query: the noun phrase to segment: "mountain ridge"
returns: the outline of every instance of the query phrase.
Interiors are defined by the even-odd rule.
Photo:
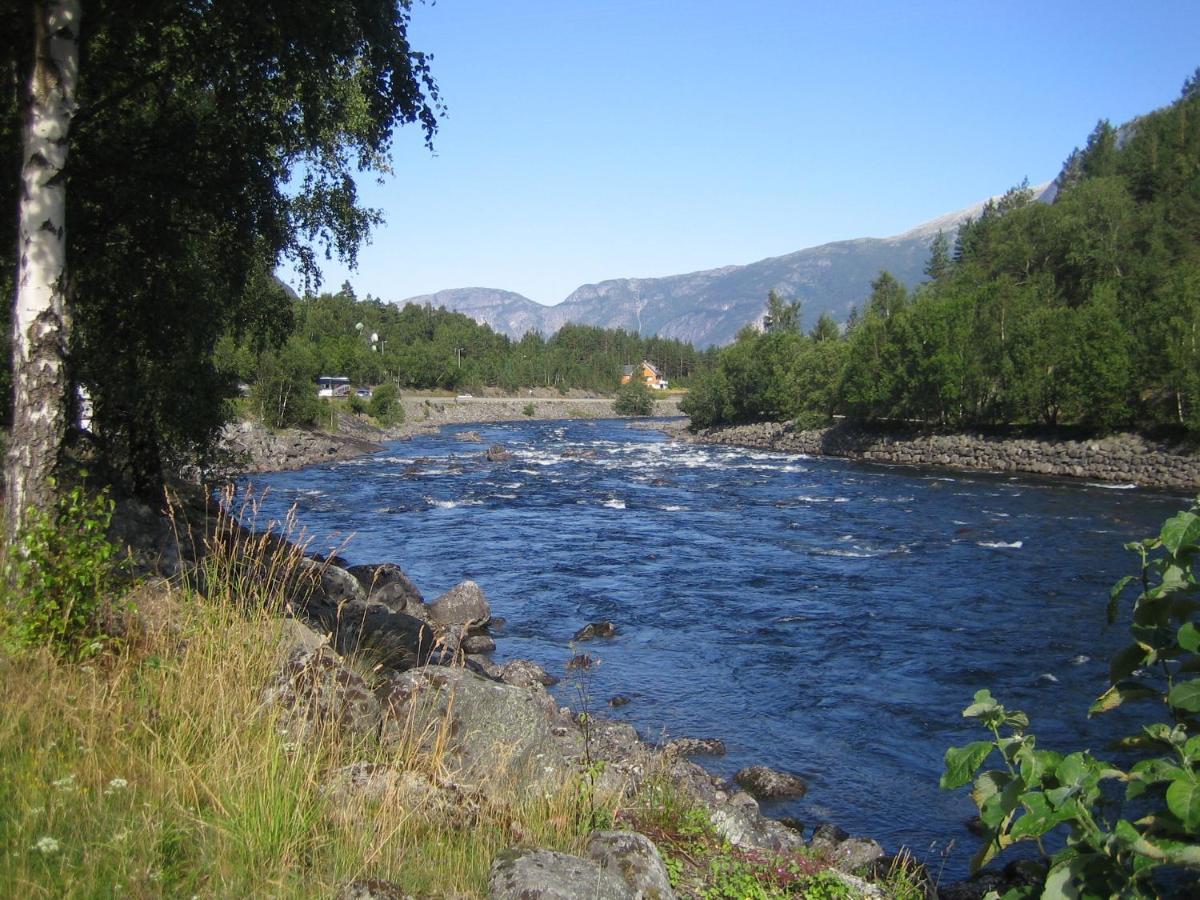
[[[463,313],[515,339],[532,330],[550,335],[567,323],[594,325],[687,340],[699,346],[729,343],[744,325],[760,321],[768,291],[775,290],[787,298],[801,300],[804,326],[809,328],[823,312],[841,321],[869,295],[870,283],[883,268],[911,288],[922,281],[930,243],[940,229],[951,238],[965,219],[977,217],[989,201],[985,200],[921,223],[895,236],[880,238],[866,237],[835,241],[742,265],[728,265],[676,275],[609,279],[581,285],[556,305],[545,306],[513,291],[482,287],[456,288],[410,297],[398,303],[430,304]],[[1053,199],[1054,182],[1033,187],[1038,201]]]

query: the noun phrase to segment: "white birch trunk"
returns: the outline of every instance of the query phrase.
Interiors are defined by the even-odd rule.
[[[30,508],[49,509],[54,501],[53,479],[66,430],[67,378],[65,368],[67,325],[65,303],[66,271],[66,189],[63,172],[67,159],[69,130],[74,112],[78,71],[81,0],[40,0],[32,4],[36,22],[36,42],[23,135],[22,184],[19,212],[18,265],[12,319],[13,427],[6,467],[6,523],[12,536]]]

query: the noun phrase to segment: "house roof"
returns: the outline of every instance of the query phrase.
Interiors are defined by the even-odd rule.
[[[622,375],[629,376],[633,375],[635,371],[636,367],[632,365],[626,365],[622,367]]]

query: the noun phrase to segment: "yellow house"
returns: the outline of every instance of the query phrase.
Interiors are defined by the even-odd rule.
[[[667,390],[668,382],[659,370],[651,362],[643,360],[639,366],[627,365],[623,367],[620,383],[625,384],[629,383],[635,379],[642,380],[650,388],[656,390]]]

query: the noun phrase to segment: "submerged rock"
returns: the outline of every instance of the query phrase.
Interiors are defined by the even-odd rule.
[[[609,638],[614,637],[617,633],[617,628],[613,622],[605,620],[588,624],[575,633],[572,640],[579,642],[590,640],[596,638]]]
[[[501,445],[497,444],[492,444],[487,450],[485,454],[486,459],[490,462],[502,462],[512,460],[513,454]]]

